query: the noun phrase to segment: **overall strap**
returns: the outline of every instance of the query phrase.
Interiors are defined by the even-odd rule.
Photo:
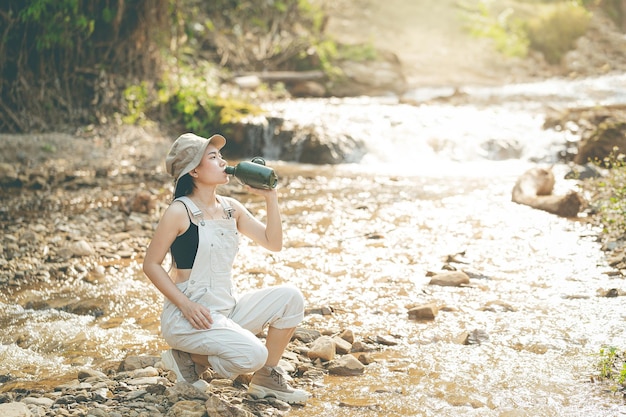
[[[226,217],[227,219],[231,219],[232,218],[232,214],[234,210],[224,197],[217,195],[216,197],[222,206]]]
[[[191,212],[191,213],[195,218],[200,219],[202,218],[202,212],[193,201],[189,197],[185,196],[182,196],[177,198],[173,201],[179,201],[183,203]]]

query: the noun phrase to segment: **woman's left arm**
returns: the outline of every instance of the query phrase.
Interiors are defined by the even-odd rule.
[[[272,251],[279,251],[282,249],[283,241],[282,223],[278,201],[277,191],[274,189],[267,190],[263,189],[257,189],[246,186],[247,190],[251,193],[264,197],[266,204],[267,217],[265,225],[257,219],[237,200],[231,199],[231,203],[234,207],[238,230],[244,235],[248,237],[265,248]]]

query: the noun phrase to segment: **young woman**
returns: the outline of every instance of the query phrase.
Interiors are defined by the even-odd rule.
[[[162,216],[146,253],[143,268],[146,275],[166,298],[161,318],[162,334],[171,348],[162,354],[162,362],[167,369],[174,371],[178,378],[201,388],[206,382],[198,377],[209,366],[222,377],[233,378],[240,374],[254,372],[248,392],[258,398],[272,396],[290,403],[302,403],[310,397],[309,392],[291,387],[288,382],[289,376],[277,365],[304,313],[304,298],[299,290],[289,286],[270,287],[250,292],[240,297],[235,294],[232,282],[232,267],[241,233],[268,250],[277,251],[282,249],[282,227],[276,189],[263,190],[247,187],[249,192],[265,197],[267,212],[266,225],[256,219],[238,200],[216,194],[217,185],[228,183],[230,177],[224,172],[227,165],[220,152],[227,140],[219,134],[206,139],[187,132],[176,139],[166,158],[167,171],[175,180],[175,199]],[[168,273],[162,265],[167,253],[171,253],[172,265]],[[264,345],[255,335],[267,327],[267,336]]]

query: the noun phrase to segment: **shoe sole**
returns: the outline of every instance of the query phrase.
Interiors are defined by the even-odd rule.
[[[310,397],[310,394],[298,393],[294,393],[290,394],[268,389],[258,385],[252,384],[249,387],[248,394],[258,399],[272,397],[290,404],[303,403],[307,401]]]

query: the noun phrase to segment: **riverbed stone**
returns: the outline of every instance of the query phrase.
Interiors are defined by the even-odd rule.
[[[0,415],[4,417],[29,417],[33,416],[27,405],[21,402],[13,402],[9,403],[0,404]]]
[[[348,342],[348,343],[353,344],[355,340],[354,333],[351,329],[344,329],[339,335],[339,337],[343,339]]]
[[[460,286],[469,284],[470,282],[469,276],[465,273],[461,271],[451,271],[445,272],[438,273],[431,278],[429,285],[450,286]]]
[[[205,403],[205,409],[209,416],[239,417],[252,417],[253,414],[236,406],[232,404],[215,394],[209,393],[209,397]]]
[[[321,336],[321,332],[317,330],[301,328],[297,327],[295,331],[293,338],[301,341],[305,343],[310,343],[317,339]]]
[[[416,320],[434,320],[438,313],[438,309],[436,303],[430,303],[422,305],[411,308],[408,312],[409,319]]]
[[[335,356],[336,351],[335,347],[335,343],[331,337],[327,336],[321,336],[312,343],[309,351],[307,356],[311,359],[320,359],[323,361],[331,361]]]
[[[174,404],[166,415],[168,417],[200,417],[204,416],[207,411],[204,405],[193,401],[186,400],[184,401],[180,401]]]
[[[395,337],[388,335],[377,335],[376,338],[376,343],[387,346],[394,346],[398,344],[398,342]]]
[[[358,359],[351,355],[344,355],[329,363],[327,368],[330,374],[342,376],[353,376],[360,375],[364,373],[365,367]]]
[[[128,356],[120,363],[119,371],[130,371],[145,368],[149,366],[154,367],[156,363],[161,359],[156,356]]]
[[[332,339],[335,344],[336,353],[339,354],[346,354],[350,352],[352,347],[352,344],[338,336],[336,336],[332,338]]]
[[[30,405],[49,407],[54,403],[54,400],[50,398],[42,397],[26,397],[21,400],[21,402],[25,404]]]
[[[102,372],[97,370],[86,368],[85,368],[78,371],[77,377],[79,381],[84,381],[88,379],[89,378],[93,378],[97,380],[107,379],[107,375]]]
[[[455,338],[456,343],[466,345],[470,345],[481,344],[489,340],[489,337],[486,331],[482,329],[475,329],[471,331],[466,331],[462,333]]]
[[[85,256],[89,256],[94,254],[95,252],[93,248],[87,241],[83,240],[78,240],[80,241],[73,242],[68,246],[69,252],[74,256],[79,256],[77,257]]]

